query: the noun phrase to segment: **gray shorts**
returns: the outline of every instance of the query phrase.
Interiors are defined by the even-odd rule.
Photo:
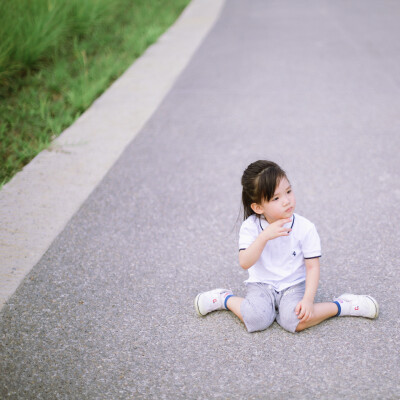
[[[295,308],[304,295],[305,289],[305,281],[278,292],[270,285],[263,283],[247,283],[247,293],[245,298],[241,305],[241,311],[244,322],[248,332],[260,331],[267,328],[276,320],[281,327],[290,332],[295,332],[296,328],[299,323],[298,317],[295,313]]]

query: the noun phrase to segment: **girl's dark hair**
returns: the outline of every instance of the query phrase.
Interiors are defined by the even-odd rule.
[[[247,219],[250,215],[255,214],[251,207],[252,203],[260,204],[264,201],[270,201],[274,194],[277,186],[280,182],[282,178],[287,178],[285,171],[282,169],[274,162],[265,160],[260,160],[250,164],[244,172],[241,179],[242,189],[242,200],[244,211],[244,219]]]

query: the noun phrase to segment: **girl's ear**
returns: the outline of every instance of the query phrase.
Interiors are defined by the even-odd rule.
[[[251,206],[251,208],[255,213],[260,215],[263,214],[263,210],[262,206],[256,203],[252,203]]]

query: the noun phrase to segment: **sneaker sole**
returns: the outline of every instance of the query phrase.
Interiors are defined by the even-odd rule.
[[[197,295],[194,302],[195,307],[196,311],[199,316],[204,317],[204,315],[200,313],[198,302],[198,300],[200,296],[203,293],[201,293]]]
[[[374,319],[378,317],[379,313],[379,306],[376,300],[372,297],[368,295],[365,296],[370,299],[373,303],[375,307],[375,309],[376,311],[374,316],[369,318],[371,318]]]

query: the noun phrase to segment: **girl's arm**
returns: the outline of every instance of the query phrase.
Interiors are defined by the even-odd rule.
[[[305,259],[306,271],[306,287],[305,291],[304,298],[314,302],[315,295],[318,287],[320,275],[320,263],[319,258],[314,258],[310,259]]]
[[[302,300],[298,303],[295,310],[298,317],[303,322],[309,320],[312,316],[314,307],[313,307],[315,295],[318,287],[320,274],[320,265],[319,258],[313,258],[311,259],[305,259],[306,273],[306,286],[305,293]]]
[[[239,252],[239,262],[241,267],[246,270],[253,266],[257,261],[260,257],[263,250],[268,241],[280,236],[288,236],[291,229],[283,227],[283,225],[291,221],[291,218],[279,220],[271,224],[261,232],[252,244],[246,249]]]

